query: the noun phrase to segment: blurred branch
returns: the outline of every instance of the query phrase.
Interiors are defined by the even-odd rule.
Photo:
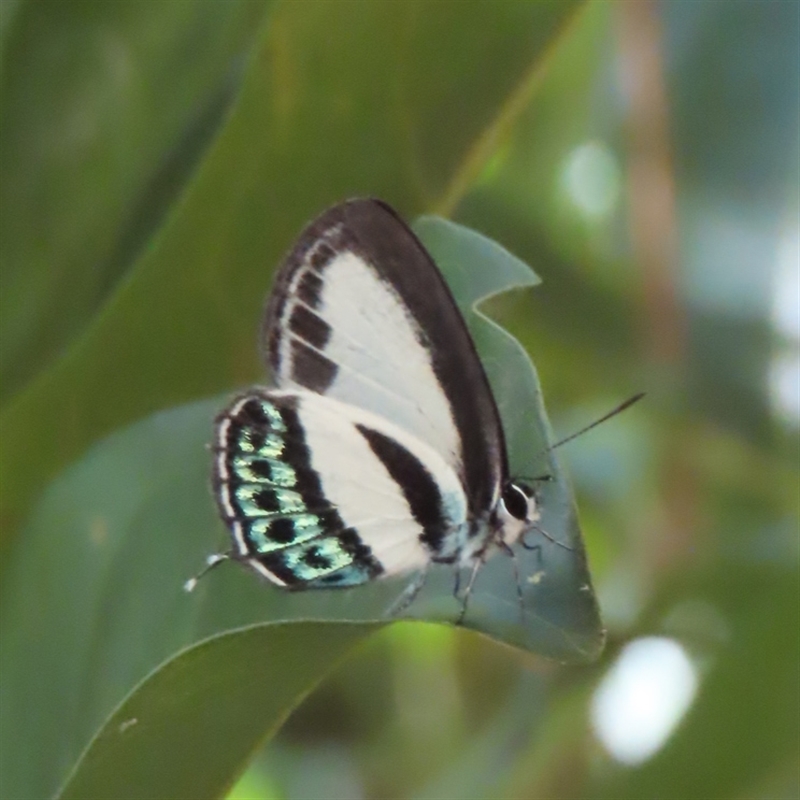
[[[676,207],[669,132],[668,102],[664,79],[661,27],[657,4],[652,0],[631,0],[617,5],[622,88],[627,101],[629,208],[630,232],[634,258],[642,269],[645,313],[646,356],[655,364],[676,365],[681,362],[685,347],[686,327],[676,287],[677,260]]]
[[[687,323],[677,284],[678,260],[676,198],[669,130],[669,107],[664,77],[662,27],[658,4],[653,0],[631,0],[617,5],[620,80],[627,107],[628,180],[630,235],[634,261],[639,265],[642,277],[642,334],[645,362],[656,368],[660,385],[667,389],[680,385],[678,375],[685,360],[687,341]],[[650,519],[661,519],[644,543],[647,563],[658,570],[690,551],[692,535],[696,527],[696,505],[692,471],[686,463],[681,431],[673,429],[660,459],[661,507]]]
[[[576,10],[571,12],[558,34],[554,36],[543,53],[538,53],[527,70],[521,77],[501,106],[497,115],[478,136],[469,149],[442,195],[432,206],[432,213],[448,218],[452,216],[456,208],[500,145],[508,139],[515,124],[526,109],[547,75],[557,52],[562,43],[573,31],[588,4],[584,2],[576,4]]]

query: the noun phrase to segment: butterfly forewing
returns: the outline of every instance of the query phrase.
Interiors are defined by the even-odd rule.
[[[483,370],[456,304],[431,258],[404,222],[387,205],[375,200],[356,200],[333,207],[305,230],[277,276],[265,321],[264,348],[277,386],[282,389],[301,389],[341,401],[390,421],[409,436],[429,444],[463,482],[471,518],[484,516],[497,498],[506,467],[505,448],[497,410]]]

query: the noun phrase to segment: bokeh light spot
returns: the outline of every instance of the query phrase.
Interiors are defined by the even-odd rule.
[[[619,198],[621,177],[617,160],[611,150],[601,142],[589,141],[575,148],[567,155],[562,174],[562,180],[568,195],[577,208],[588,217],[599,218],[607,216],[615,207]]]
[[[591,707],[593,727],[598,738],[614,759],[628,766],[643,763],[662,747],[690,707],[697,692],[698,682],[697,672],[685,649],[675,640],[662,637],[644,637],[629,643],[623,650],[596,690]]]

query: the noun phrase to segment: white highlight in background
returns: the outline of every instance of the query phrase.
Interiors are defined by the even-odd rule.
[[[769,374],[769,384],[770,398],[774,413],[789,426],[800,427],[800,354],[796,349],[785,352],[771,359]]]
[[[772,321],[776,329],[781,335],[790,340],[800,340],[800,231],[795,222],[784,231],[779,244],[776,273],[773,294]]]
[[[619,199],[621,179],[620,171],[616,158],[609,148],[599,141],[590,141],[575,148],[568,154],[562,173],[562,181],[571,200],[587,217],[600,218],[607,216],[615,207]]]
[[[592,722],[597,737],[613,758],[627,765],[640,764],[656,753],[666,742],[692,704],[698,688],[697,671],[683,647],[676,640],[660,637],[647,637],[635,640],[627,645],[595,691],[591,709]]]
[[[779,351],[771,360],[769,374],[769,386],[770,398],[774,413],[788,425],[800,428],[800,231],[794,219],[780,240],[773,292],[772,317],[773,326],[784,341]]]

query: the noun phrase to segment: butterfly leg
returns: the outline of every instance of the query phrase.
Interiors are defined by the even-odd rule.
[[[514,551],[504,540],[498,540],[499,548],[508,556],[512,559],[512,567],[516,585],[519,609],[520,613],[520,621],[524,623],[525,614],[523,598],[523,591],[518,560]]]
[[[406,610],[416,598],[424,586],[428,575],[429,566],[427,563],[417,574],[410,584],[406,588],[393,604],[385,612],[384,616],[396,616]]]
[[[484,561],[480,558],[477,558],[473,566],[468,583],[463,594],[461,611],[456,621],[456,625],[461,625],[466,615],[469,597],[478,572],[483,565]]]
[[[520,542],[523,547],[527,550],[533,552],[535,551],[539,567],[541,568],[542,564],[542,546],[540,543],[534,544],[529,544],[521,539]]]
[[[459,595],[461,582],[461,571],[460,566],[456,566],[455,571],[455,577],[454,582],[453,595],[455,599],[459,599]]]

